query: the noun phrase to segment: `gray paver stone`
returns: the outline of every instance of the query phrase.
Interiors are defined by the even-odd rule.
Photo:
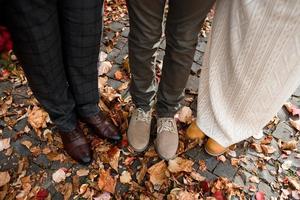
[[[230,160],[226,160],[223,164],[223,162],[219,162],[215,169],[214,169],[213,173],[218,176],[225,177],[229,178],[229,179],[233,180],[234,176],[236,173],[238,169],[238,168],[235,167],[231,165],[232,164],[228,161]]]
[[[260,182],[258,185],[258,190],[264,192],[266,196],[267,199],[270,199],[272,197],[276,197],[279,195],[277,194],[273,191],[272,190],[270,186],[263,182]]]
[[[199,162],[200,160],[204,160],[206,164],[207,170],[212,171],[213,171],[215,167],[216,167],[219,162],[216,158],[207,154],[202,147],[198,146],[186,152],[186,156],[190,158],[196,162]]]
[[[194,94],[198,92],[199,82],[199,77],[191,75],[190,75],[187,82],[186,89],[189,93],[193,93]]]
[[[112,31],[117,32],[122,30],[122,27],[123,29],[125,25],[121,23],[117,22],[112,22],[109,26],[109,27]]]
[[[295,134],[295,130],[291,127],[290,126],[287,122],[280,122],[277,126],[277,127],[273,133],[272,132],[273,137],[278,138],[276,139],[281,139],[283,141],[288,141],[292,139],[291,136]]]

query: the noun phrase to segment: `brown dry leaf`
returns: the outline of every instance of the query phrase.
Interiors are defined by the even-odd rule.
[[[289,177],[288,180],[291,185],[297,190],[299,191],[300,189],[300,184],[299,179],[295,178]]]
[[[161,161],[153,165],[149,168],[147,172],[149,173],[150,177],[150,182],[154,185],[161,185],[165,183],[167,181],[168,177],[166,175],[167,169],[168,171],[167,166],[164,160]]]
[[[65,180],[66,178],[66,174],[64,170],[64,169],[61,168],[59,169],[55,172],[52,174],[52,179],[57,183],[59,183]]]
[[[269,135],[265,137],[264,138],[260,143],[260,144],[265,145],[270,144],[272,142],[273,138],[273,136]]]
[[[239,159],[235,158],[231,158],[231,165],[235,167],[238,167],[239,161]]]
[[[297,149],[297,144],[299,143],[295,140],[290,140],[292,141],[284,142],[281,144],[281,149],[284,150],[293,150]]]
[[[83,195],[87,190],[87,189],[89,186],[89,184],[82,184],[79,189],[79,195]]]
[[[193,179],[200,182],[205,180],[206,178],[200,175],[199,173],[195,172],[191,172],[191,174],[190,174]]]
[[[178,114],[178,118],[180,122],[186,123],[189,124],[191,123],[193,118],[192,114],[192,110],[189,107],[185,106],[183,107],[182,107]]]
[[[104,191],[109,192],[113,194],[115,192],[116,180],[110,175],[110,171],[108,170],[101,169],[100,171],[100,175],[98,181],[98,185],[99,189]]]
[[[131,177],[130,173],[127,171],[123,171],[120,177],[120,182],[124,184],[126,183],[130,183],[132,178]]]
[[[300,131],[300,119],[296,120],[294,120],[290,119],[290,122],[293,127],[299,131]]]
[[[199,169],[202,171],[206,171],[207,169],[207,168],[205,160],[199,160]]]
[[[89,170],[87,169],[79,169],[76,173],[79,177],[83,176],[87,176],[89,174]]]
[[[11,177],[10,176],[8,172],[6,171],[4,172],[0,172],[0,187],[1,187],[7,184],[8,183],[9,183]]]
[[[154,148],[150,148],[145,154],[144,156],[147,157],[154,157],[158,156]]]
[[[130,69],[128,56],[124,61],[123,64],[123,68],[129,73],[130,73]]]
[[[31,111],[30,109],[28,116],[28,120],[29,124],[33,127],[36,132],[39,132],[39,129],[42,128],[46,128],[47,124],[46,126],[47,118],[49,117],[47,113],[42,109],[36,106],[35,105]]]
[[[256,176],[252,176],[249,178],[250,182],[257,183],[261,182],[260,181],[258,177]]]
[[[226,162],[226,157],[223,155],[221,155],[217,157],[217,160],[224,162],[222,163]]]
[[[119,160],[120,154],[120,149],[115,146],[114,147],[110,149],[107,153],[110,160],[109,163],[112,168],[116,171],[118,171]]]
[[[192,167],[194,163],[193,161],[179,157],[175,157],[177,158],[168,161],[168,168],[170,172],[174,173],[183,172],[181,171],[187,172],[191,172],[193,168]]]
[[[22,144],[28,148],[29,150],[31,148],[32,144],[32,142],[28,140],[25,140],[20,143]]]
[[[263,151],[264,154],[274,154],[272,153],[276,152],[276,148],[272,147],[274,146],[266,145],[261,145],[261,147]]]
[[[147,165],[148,159],[146,159],[142,161],[142,166],[139,172],[138,171],[136,177],[139,184],[141,184],[147,172]]]
[[[128,88],[130,82],[128,81],[123,83],[118,87],[118,91],[122,91]]]
[[[63,192],[64,200],[69,200],[71,196],[73,191],[73,187],[71,183],[65,183],[64,185]]]
[[[99,88],[101,93],[102,93],[104,89],[107,84],[108,78],[107,76],[103,77],[98,77],[98,88]]]
[[[5,139],[0,139],[0,152],[6,149],[10,148],[10,138],[3,138]]]
[[[254,148],[256,152],[261,153],[262,153],[262,149],[260,144],[256,143],[252,143],[251,146],[253,148]]]
[[[180,188],[175,188],[173,189],[172,189],[170,193],[167,198],[167,199],[172,200],[194,200],[199,198],[199,194],[194,194],[196,193],[189,192]]]
[[[107,98],[107,100],[111,102],[112,101],[116,98],[120,97],[121,95],[118,93],[117,92],[115,89],[109,86],[106,86],[103,90],[101,94],[103,97]]]
[[[300,109],[296,107],[296,106],[289,102],[285,103],[284,105],[289,112],[292,113],[293,116],[298,115],[300,116]]]
[[[115,79],[117,80],[121,80],[123,77],[123,75],[121,71],[119,70],[117,70],[114,75]]]
[[[98,68],[98,76],[100,76],[107,73],[111,70],[112,66],[112,64],[108,61],[103,61],[105,62],[101,62],[100,66]]]

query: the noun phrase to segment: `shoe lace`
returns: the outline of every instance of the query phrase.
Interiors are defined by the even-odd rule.
[[[160,121],[158,129],[158,132],[162,132],[164,131],[174,133],[176,134],[177,133],[176,129],[176,125],[174,121],[174,119],[170,118],[165,118],[163,119],[159,119]]]
[[[151,113],[150,111],[146,112],[141,109],[141,108],[137,108],[139,109],[136,109],[137,115],[137,120],[142,121],[149,123],[151,122]]]

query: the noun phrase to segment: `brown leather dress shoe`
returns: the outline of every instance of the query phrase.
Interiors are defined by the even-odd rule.
[[[81,118],[81,120],[87,124],[92,130],[94,134],[98,135],[99,137],[106,138],[118,141],[122,139],[122,135],[119,132],[117,128],[110,119],[100,112],[98,114],[90,117]]]
[[[75,160],[80,163],[85,164],[89,164],[92,160],[92,155],[90,146],[81,129],[77,126],[74,130],[69,132],[65,132],[59,131],[61,138],[63,142],[64,148],[69,155]]]

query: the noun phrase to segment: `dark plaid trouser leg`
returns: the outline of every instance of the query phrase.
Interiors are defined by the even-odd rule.
[[[169,11],[166,24],[166,38],[167,44],[162,73],[162,78],[159,86],[158,93],[157,112],[160,117],[169,117],[174,115],[179,107],[179,104],[183,96],[183,92],[189,75],[197,42],[197,36],[200,30],[201,25],[214,2],[213,0],[169,0]],[[153,45],[158,41],[161,36],[161,25],[165,0],[127,0],[130,22],[129,45],[129,56],[132,75],[132,81],[130,90],[134,103],[145,110],[151,109],[149,105],[155,94],[154,79],[155,75],[153,66],[151,63],[151,58],[154,52]]]
[[[83,117],[86,117],[94,115],[100,111],[97,105],[99,100],[97,62],[99,53],[102,27],[102,6],[103,0],[63,0],[59,2],[61,18],[62,42],[64,63],[70,87],[76,103],[76,109],[79,115]]]
[[[98,112],[95,106],[98,95],[97,82],[94,81],[96,75],[87,72],[89,71],[95,74],[96,65],[88,65],[86,60],[82,61],[83,64],[72,65],[76,62],[70,62],[70,60],[90,53],[92,59],[99,50],[94,48],[93,52],[89,51],[86,54],[86,48],[81,48],[85,43],[89,44],[96,42],[95,46],[99,45],[100,35],[97,41],[93,38],[88,37],[84,39],[85,35],[79,28],[89,28],[83,24],[88,23],[97,17],[94,11],[97,0],[93,0],[84,1],[85,5],[82,8],[83,12],[79,12],[78,0],[71,1],[73,6],[68,6],[68,2],[52,0],[13,0],[6,1],[3,7],[3,14],[5,22],[11,33],[15,44],[15,51],[22,64],[30,85],[36,97],[49,114],[52,120],[61,130],[66,131],[74,129],[77,119],[75,109],[78,103],[78,108],[87,107],[90,103],[95,110],[91,109],[92,112]],[[69,68],[78,67],[85,67],[83,75],[76,75],[76,71]],[[73,32],[75,29],[73,23],[77,25],[79,35]],[[69,12],[73,12],[76,17],[72,16],[66,16]],[[90,18],[82,13],[87,13],[90,8]],[[102,27],[95,27],[99,24],[94,23],[94,30]],[[78,37],[79,45],[73,41]],[[101,3],[97,1],[99,6],[100,13],[101,11]],[[64,25],[71,29],[72,33],[69,32]],[[81,21],[75,20],[82,17],[85,19]],[[72,34],[69,38],[65,38],[67,34]],[[84,98],[77,97],[77,95],[84,95]],[[68,49],[68,45],[76,47]],[[75,61],[81,63],[80,58]],[[91,86],[93,82],[97,86]],[[70,24],[65,23],[68,19]],[[95,88],[95,92],[90,91]],[[66,53],[67,49],[71,52]],[[64,11],[66,15],[63,15]]]

